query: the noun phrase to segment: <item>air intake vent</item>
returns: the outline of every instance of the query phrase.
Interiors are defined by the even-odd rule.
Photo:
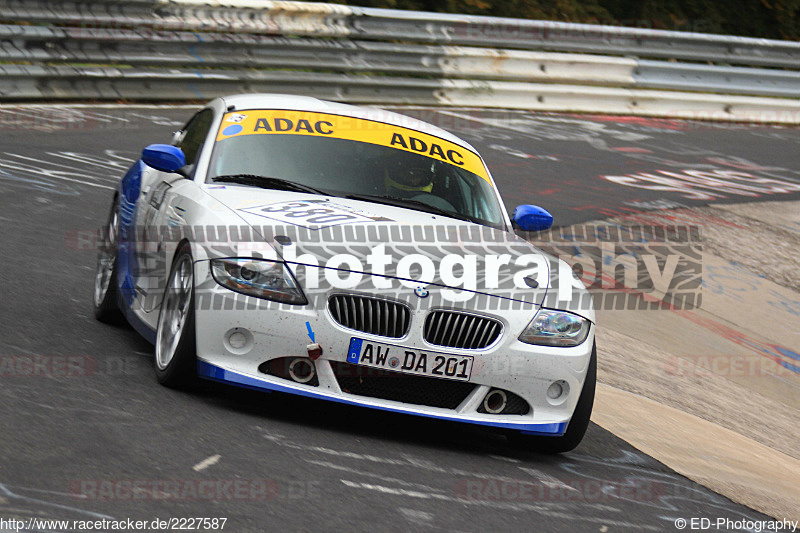
[[[410,322],[410,310],[406,305],[391,301],[355,295],[332,295],[328,301],[328,308],[334,320],[339,324],[346,328],[370,334],[392,338],[401,338],[407,333]]]
[[[499,337],[503,328],[502,323],[497,320],[460,312],[439,310],[429,313],[425,323],[424,337],[427,342],[439,346],[467,349],[483,349],[494,343]]]
[[[456,409],[477,386],[472,383],[404,374],[378,369],[369,368],[342,362],[332,362],[331,367],[343,392],[356,395],[448,409]]]

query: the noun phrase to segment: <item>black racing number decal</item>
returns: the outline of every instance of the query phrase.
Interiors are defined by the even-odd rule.
[[[452,377],[456,375],[458,359],[454,358],[448,358],[445,369],[445,376]]]
[[[262,207],[264,208],[260,209],[264,212],[273,213],[278,213],[287,211],[291,211],[295,209],[308,207],[308,204],[300,202],[293,202],[286,204]]]
[[[436,356],[434,360],[435,364],[436,364],[432,371],[432,374],[437,375],[443,375],[442,368],[445,365],[446,361],[445,357],[441,356]]]
[[[306,222],[313,224],[323,224],[327,223],[360,220],[361,217],[350,214],[338,212],[333,209],[318,207],[313,207],[307,203],[299,202],[294,202],[281,205],[269,206],[262,208],[262,212],[269,213],[282,213],[284,218],[299,219],[305,219]]]
[[[332,212],[332,210],[323,208],[307,208],[309,209],[302,210],[298,209],[289,211],[286,215],[286,217],[295,218],[306,218],[314,215],[318,215],[327,214]]]
[[[456,377],[463,378],[465,379],[468,378],[467,370],[468,364],[468,359],[464,359],[457,364],[462,367],[460,372],[456,374]]]

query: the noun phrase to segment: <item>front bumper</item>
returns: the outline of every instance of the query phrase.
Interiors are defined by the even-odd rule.
[[[533,304],[518,305],[513,310],[485,311],[465,303],[459,309],[493,317],[503,323],[503,331],[499,339],[484,350],[463,350],[430,345],[423,337],[423,324],[429,309],[424,306],[426,301],[413,296],[407,301],[412,303],[410,328],[403,337],[391,339],[345,328],[335,321],[326,306],[327,294],[321,293],[307,306],[289,306],[241,295],[208,281],[207,267],[200,261],[196,266],[196,279],[206,279],[202,295],[196,298],[196,315],[198,374],[203,378],[259,390],[282,392],[387,411],[515,430],[536,434],[556,436],[565,432],[581,392],[594,342],[594,326],[584,344],[570,348],[534,346],[517,341],[517,337],[539,309]],[[349,345],[352,338],[447,354],[472,355],[475,362],[468,382],[471,386],[455,407],[442,407],[348,392],[337,369],[346,364]],[[278,358],[308,358],[309,329],[324,353],[314,364],[317,378],[313,383],[304,384],[263,372],[265,363]],[[530,408],[525,414],[491,414],[480,411],[483,399],[495,388],[510,392],[522,398]],[[566,384],[569,392],[556,400],[548,399],[547,390],[556,381]],[[241,333],[246,340],[245,346],[230,344],[232,332]],[[422,378],[435,387],[448,380],[430,377]]]

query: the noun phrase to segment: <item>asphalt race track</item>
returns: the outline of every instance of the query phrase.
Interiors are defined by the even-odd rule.
[[[91,303],[95,256],[91,236],[104,219],[115,183],[145,144],[169,141],[170,135],[192,112],[185,108],[0,108],[0,219],[2,226],[0,333],[0,512],[1,518],[121,519],[226,518],[225,531],[303,530],[349,531],[421,529],[459,531],[674,531],[678,517],[767,518],[685,479],[594,424],[577,451],[553,458],[511,448],[503,436],[483,429],[214,385],[189,393],[162,388],[152,375],[152,347],[129,328],[103,325],[93,320]],[[771,127],[467,110],[406,110],[472,141],[485,158],[510,208],[519,203],[536,203],[552,211],[558,226],[659,207],[800,198],[800,172],[795,170],[800,130]]]

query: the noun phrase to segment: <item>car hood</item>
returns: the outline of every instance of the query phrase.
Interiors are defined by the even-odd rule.
[[[466,300],[471,293],[541,306],[549,287],[555,260],[515,234],[460,220],[419,211],[345,198],[234,186],[206,186],[207,192],[238,215],[288,264],[306,291],[311,284],[307,278],[312,269],[325,269],[316,275],[321,291],[336,288],[389,295],[394,291],[444,292],[456,302]],[[366,278],[373,276],[387,281],[377,282]],[[247,254],[240,248],[237,255]]]

